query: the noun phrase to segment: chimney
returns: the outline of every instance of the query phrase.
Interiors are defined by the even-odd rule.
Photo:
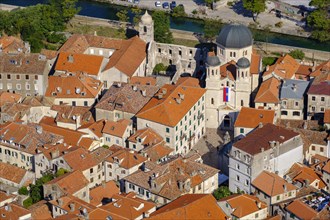
[[[177,105],[178,104],[182,103],[181,102],[181,98],[176,98]]]
[[[82,116],[78,115],[76,117],[76,129],[78,129],[81,125],[81,117]]]
[[[283,185],[283,188],[284,192],[287,192],[287,187],[284,183]]]
[[[11,204],[6,204],[5,206],[5,210],[8,212],[12,211],[12,209],[10,205]]]
[[[297,85],[294,83],[293,82],[292,89],[294,91],[298,90],[297,89]]]
[[[73,212],[75,211],[75,204],[74,203],[70,203],[69,208],[70,206],[70,211]]]
[[[118,82],[117,85],[118,88],[122,87],[121,86],[121,82]]]
[[[262,152],[264,152],[264,148],[262,146],[261,151]]]
[[[63,201],[60,197],[57,201],[60,207],[64,206],[63,205]]]
[[[309,179],[305,179],[304,181],[305,185],[305,187],[307,187],[311,184],[310,183]]]
[[[270,148],[274,148],[275,146],[275,141],[270,141],[269,144],[270,144]]]
[[[146,97],[146,89],[142,90],[142,96],[145,97]]]
[[[74,61],[73,55],[69,55],[67,58],[68,62],[73,63]]]
[[[59,150],[57,149],[51,152],[51,158],[53,159],[58,157],[59,155]]]
[[[261,202],[259,201],[255,202],[257,203],[257,206],[260,210],[261,208]]]
[[[88,212],[86,208],[83,208],[82,213],[85,218],[88,219]]]
[[[269,71],[269,65],[266,66],[266,71]]]
[[[260,121],[258,127],[261,128],[263,127],[263,123],[261,122]]]
[[[135,85],[132,86],[133,91],[137,91],[137,86]]]

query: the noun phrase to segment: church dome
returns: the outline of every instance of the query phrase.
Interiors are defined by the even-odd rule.
[[[239,68],[246,68],[250,67],[250,61],[245,57],[243,57],[239,59],[236,64]]]
[[[141,18],[142,23],[147,25],[152,24],[152,18],[148,13],[146,9],[145,13]]]
[[[252,33],[251,32],[246,26],[237,24],[231,24],[223,27],[220,32],[217,38],[216,37],[216,42],[226,48],[244,48],[252,45],[253,43]]]
[[[210,66],[219,66],[221,63],[219,57],[215,56],[208,56],[206,60],[206,63]]]

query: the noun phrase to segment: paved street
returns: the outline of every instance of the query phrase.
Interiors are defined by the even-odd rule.
[[[188,155],[194,153],[192,152],[197,152],[201,155],[204,162],[206,164],[216,168],[219,168],[218,159],[217,147],[222,147],[223,139],[223,133],[218,133],[220,132],[216,129],[206,129],[206,138],[201,138],[199,141]]]

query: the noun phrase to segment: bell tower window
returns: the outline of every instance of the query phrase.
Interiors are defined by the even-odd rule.
[[[146,34],[147,31],[147,27],[145,26],[144,25],[143,29]]]

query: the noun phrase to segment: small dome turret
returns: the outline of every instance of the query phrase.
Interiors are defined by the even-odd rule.
[[[244,68],[242,69],[250,67],[250,61],[245,57],[243,57],[239,59],[236,64],[239,68]]]
[[[141,17],[141,21],[143,24],[150,25],[152,22],[152,17],[148,14],[147,10],[146,10],[144,15]]]
[[[221,63],[219,57],[215,56],[208,56],[206,60],[206,63],[210,66],[219,66]]]

